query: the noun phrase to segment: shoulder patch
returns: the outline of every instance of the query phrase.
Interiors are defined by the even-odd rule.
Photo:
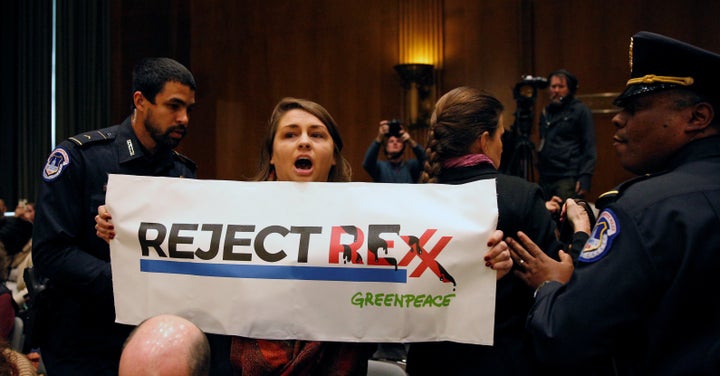
[[[601,212],[590,237],[586,243],[579,256],[578,261],[590,263],[598,260],[605,256],[610,249],[614,238],[618,235],[620,230],[616,215],[612,210],[606,209]]]
[[[51,181],[55,179],[60,176],[66,166],[70,164],[70,159],[69,155],[65,149],[58,147],[51,153],[42,172],[42,176],[45,181]]]
[[[104,128],[106,129],[95,130],[76,135],[72,137],[68,139],[79,146],[82,146],[90,144],[101,141],[110,140],[115,139],[115,133],[111,131],[110,132],[110,128]]]

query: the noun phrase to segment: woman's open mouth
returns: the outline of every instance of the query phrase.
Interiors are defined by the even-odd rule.
[[[311,159],[304,157],[299,157],[295,162],[294,166],[297,172],[303,174],[307,174],[311,172],[312,170],[313,164]]]

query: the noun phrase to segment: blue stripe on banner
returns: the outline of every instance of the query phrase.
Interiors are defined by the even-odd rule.
[[[140,271],[145,272],[206,276],[240,278],[308,280],[331,281],[383,282],[407,283],[407,270],[390,268],[386,269],[372,268],[292,266],[283,265],[279,266],[255,265],[215,264],[159,260],[140,259]]]

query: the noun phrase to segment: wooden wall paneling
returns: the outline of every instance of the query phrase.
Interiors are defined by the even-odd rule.
[[[340,2],[325,0],[287,2],[275,0],[261,3],[253,2],[193,1],[193,14],[203,14],[202,19],[193,22],[194,49],[193,60],[217,89],[203,116],[216,121],[218,146],[216,178],[235,179],[254,174],[266,122],[276,102],[287,95],[316,101],[328,109],[340,126],[345,146],[344,155],[352,164],[355,180],[370,179],[362,170],[361,163],[365,149],[377,132],[377,122],[385,116],[393,116],[400,105],[400,86],[392,68],[397,58],[396,3],[380,1],[360,2]],[[207,56],[223,56],[212,60]]]
[[[145,57],[155,57],[164,56],[173,58],[189,66],[190,45],[189,40],[189,5],[187,0],[174,1],[166,0],[161,0],[149,2],[138,0],[118,0],[112,2],[110,9],[110,36],[112,45],[111,52],[111,119],[116,124],[124,120],[129,113],[129,109],[132,104],[131,93],[132,69],[139,60]]]
[[[443,72],[443,85],[440,89],[439,96],[456,87],[465,85],[487,90],[499,98],[505,106],[505,119],[506,125],[512,124],[515,104],[512,94],[513,84],[517,82],[522,72],[523,61],[518,57],[522,55],[521,37],[517,20],[520,16],[520,1],[495,0],[479,2],[469,2],[461,0],[445,0],[445,68]]]
[[[248,32],[256,24],[257,16],[255,10],[244,2],[210,1],[191,1],[193,18],[191,22],[192,38],[192,56],[193,66],[196,76],[203,84],[203,91],[198,97],[198,105],[193,115],[197,132],[190,154],[194,157],[199,154],[208,159],[213,167],[200,169],[200,176],[204,178],[229,179],[241,179],[252,174],[255,169],[251,159],[243,157],[243,153],[250,145],[247,139],[252,137],[259,121],[252,110],[253,103],[242,99],[248,96],[262,98],[262,92],[247,90],[254,77],[262,73],[266,66],[262,64],[255,64],[255,71],[249,70],[244,51],[249,50],[258,56],[264,56],[261,41]]]

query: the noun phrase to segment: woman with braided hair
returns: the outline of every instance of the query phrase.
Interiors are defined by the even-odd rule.
[[[523,231],[545,250],[554,250],[551,256],[557,259],[557,250],[561,245],[555,237],[555,225],[547,209],[539,186],[517,177],[500,174],[498,169],[502,152],[502,135],[504,131],[502,114],[503,104],[489,93],[468,87],[460,87],[450,91],[440,98],[432,115],[427,145],[427,161],[420,182],[427,183],[460,184],[485,179],[496,179],[499,215],[498,228],[508,235]],[[529,338],[524,328],[525,319],[533,301],[533,291],[511,272],[499,280],[496,295],[494,346],[483,346],[449,342],[415,343],[410,346],[407,367],[408,374],[447,374],[524,375],[539,374]]]

